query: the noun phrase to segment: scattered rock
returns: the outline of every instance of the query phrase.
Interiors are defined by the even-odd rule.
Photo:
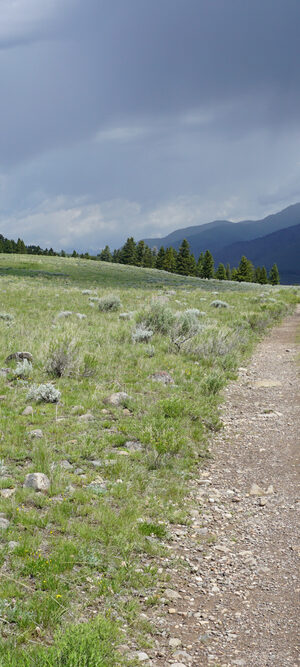
[[[72,415],[82,415],[84,412],[84,407],[80,405],[77,405],[72,407],[71,412]]]
[[[78,417],[78,421],[86,422],[91,421],[95,418],[93,416],[92,414],[88,412]]]
[[[171,375],[166,371],[158,371],[149,376],[149,377],[152,381],[159,382],[166,385],[168,384],[172,384],[175,382],[174,381]]]
[[[95,468],[103,466],[102,465],[102,461],[100,460],[92,460],[91,462],[90,460],[91,466],[92,464]]]
[[[79,467],[80,468],[76,468],[74,471],[74,474],[78,475],[82,475],[84,474],[84,470],[83,469]]]
[[[166,589],[164,592],[164,596],[168,599],[172,601],[178,600],[181,599],[181,595],[176,591],[171,589]]]
[[[10,551],[14,549],[18,546],[19,543],[15,541],[9,541],[8,543],[8,547]]]
[[[73,468],[72,464],[67,460],[62,460],[60,463],[60,467],[63,469],[68,470],[72,470]]]
[[[29,432],[29,436],[32,438],[41,438],[43,437],[43,433],[41,429],[35,429]]]
[[[169,642],[169,646],[172,648],[179,648],[177,647],[181,645],[181,640],[178,638],[170,638]]]
[[[264,494],[264,490],[259,486],[255,483],[254,482],[251,486],[250,491],[250,495],[255,496],[265,495]]]
[[[25,416],[33,415],[33,410],[32,406],[28,405],[30,406],[28,406],[23,410],[22,415]]]
[[[3,514],[0,514],[0,530],[6,530],[8,527],[10,522],[9,521]]]
[[[12,360],[22,361],[22,360],[26,359],[31,362],[33,361],[33,356],[31,353],[27,352],[15,352],[11,354],[6,358],[5,363],[6,363]]]
[[[124,312],[119,314],[119,319],[126,320],[131,320],[133,317],[134,316],[134,312]]]
[[[137,658],[140,662],[144,662],[150,659],[147,653],[141,652],[137,652],[136,656]]]
[[[5,377],[11,372],[11,369],[9,368],[1,368],[0,371],[0,376]]]
[[[118,392],[112,394],[108,397],[104,399],[104,402],[113,406],[118,406],[122,405],[129,399],[129,395],[125,392]]]
[[[87,316],[84,314],[80,313],[76,313],[76,317],[80,320],[86,319]]]
[[[14,488],[7,488],[5,489],[1,489],[0,493],[3,498],[7,499],[11,497],[15,493],[16,489]]]
[[[0,401],[2,401],[6,399],[6,395],[0,395]]]
[[[258,388],[266,388],[277,387],[281,386],[282,383],[281,382],[277,380],[267,379],[261,379],[263,380],[258,380],[254,382],[254,386]]]
[[[24,488],[31,488],[37,491],[41,491],[45,492],[49,490],[50,486],[50,481],[48,477],[43,473],[36,472],[38,473],[31,473],[27,474],[24,483]]]
[[[140,451],[142,450],[142,443],[141,443],[138,441],[127,441],[126,443],[125,441],[124,447],[128,449],[133,452]]]

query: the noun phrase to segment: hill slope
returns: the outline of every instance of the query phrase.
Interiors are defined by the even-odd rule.
[[[300,223],[291,227],[274,232],[263,237],[248,241],[238,242],[223,248],[215,254],[215,262],[229,262],[232,266],[236,266],[239,262],[242,254],[244,254],[256,265],[265,265],[268,271],[274,263],[277,263],[281,278],[281,282],[287,284],[300,282]]]

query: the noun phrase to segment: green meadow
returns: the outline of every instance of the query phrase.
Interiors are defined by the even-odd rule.
[[[191,507],[187,501],[189,483],[209,460],[209,440],[222,426],[219,413],[222,391],[248,357],[257,341],[299,301],[299,290],[185,277],[160,271],[71,258],[0,255],[0,412],[0,566],[0,620],[1,626],[0,667],[86,667],[135,665],[137,650],[151,650],[155,634],[144,613],[150,605],[158,605],[169,580],[161,564],[168,549],[170,525],[187,524]],[[28,474],[38,472],[48,476],[49,489],[40,492],[23,485]],[[40,385],[50,384],[60,398],[55,403],[43,400]],[[29,352],[33,361],[13,358],[7,361],[7,356],[17,352]],[[119,405],[110,404],[111,394],[118,394]],[[129,646],[126,652],[117,650],[122,645]]]

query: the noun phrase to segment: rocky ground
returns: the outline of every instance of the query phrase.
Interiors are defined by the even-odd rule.
[[[299,581],[297,575],[300,546],[297,523],[299,468],[300,411],[298,347],[295,341],[300,322],[300,306],[281,326],[274,329],[258,347],[247,368],[239,368],[239,378],[228,387],[222,413],[224,427],[211,444],[212,459],[191,490],[194,507],[191,527],[174,526],[169,558],[161,564],[169,570],[171,582],[163,593],[162,604],[147,613],[158,629],[155,639],[155,649],[139,655],[139,661],[159,667],[166,664],[175,667],[235,666],[254,667],[295,667],[300,664],[297,649],[297,627],[299,620]],[[176,566],[177,558],[186,563],[186,568]]]

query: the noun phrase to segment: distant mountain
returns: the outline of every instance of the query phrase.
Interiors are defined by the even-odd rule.
[[[236,223],[226,220],[218,220],[202,225],[198,225],[177,230],[162,238],[143,239],[150,247],[171,246],[178,249],[184,237],[188,240],[191,250],[197,258],[202,251],[209,249],[217,262],[221,261],[233,265],[238,263],[243,253],[256,264],[265,264],[268,269],[275,261],[281,273],[282,282],[300,282],[300,256],[299,233],[297,229],[300,224],[300,202],[286,208],[278,213],[270,215],[259,221],[246,220]],[[278,240],[274,233],[286,230],[290,228],[295,228],[294,232],[279,235]],[[256,259],[256,247],[260,260]],[[257,243],[261,239],[268,239],[261,243]],[[253,241],[253,246],[249,246],[249,241]]]
[[[242,255],[246,255],[246,257],[252,261],[254,265],[259,266],[265,265],[268,271],[274,263],[277,263],[282,283],[287,284],[300,283],[300,223],[286,229],[282,229],[257,239],[235,243],[225,247],[218,251],[214,257],[216,264],[229,262],[231,267],[237,266]]]

